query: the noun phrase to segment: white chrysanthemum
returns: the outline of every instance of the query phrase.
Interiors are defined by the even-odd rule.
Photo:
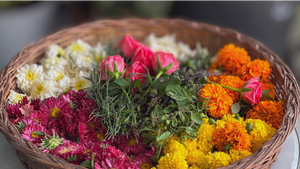
[[[65,67],[64,71],[65,69],[65,74],[66,74],[71,78],[75,78],[75,77],[79,72],[80,70],[76,65],[69,62],[69,64]]]
[[[32,85],[30,93],[30,97],[33,99],[38,99],[43,100],[45,99],[53,96],[58,97],[56,94],[58,89],[56,88],[55,81],[43,78],[40,78]]]
[[[193,50],[192,50],[189,45],[182,42],[181,41],[177,42],[176,43],[176,38],[174,34],[170,35],[168,35],[168,34],[161,37],[157,37],[152,33],[147,37],[146,37],[144,41],[145,45],[150,47],[154,52],[161,51],[163,51],[167,53],[172,53],[176,59],[180,62],[184,62],[186,61],[188,57],[194,57],[197,53],[198,52],[202,52],[206,53],[208,52],[207,49],[202,49],[200,44],[198,43],[196,47],[198,48]]]
[[[91,53],[92,47],[87,43],[86,43],[80,39],[77,40],[73,42],[65,49],[66,53],[66,58],[70,58],[71,55],[83,55],[87,56],[91,55]]]
[[[74,84],[74,82],[69,76],[65,75],[63,78],[56,83],[57,87],[58,90],[56,95],[66,94],[67,92],[73,88]]]
[[[29,97],[25,94],[18,93],[13,90],[10,90],[10,95],[9,93],[8,99],[10,104],[15,104],[19,102],[20,101],[22,101],[23,97],[26,96],[27,96],[27,98]]]
[[[47,71],[45,79],[46,78],[48,80],[52,80],[58,82],[62,79],[64,78],[65,74],[65,72],[61,70],[53,68],[51,68],[51,69]]]
[[[52,68],[63,70],[64,68],[68,63],[68,61],[65,56],[65,52],[60,46],[56,45],[51,45],[46,53],[46,57],[41,60],[40,62],[43,67],[44,65],[44,69],[47,70],[51,69]]]
[[[16,81],[17,85],[24,93],[29,94],[30,89],[31,91],[31,87],[36,81],[36,80],[42,76],[44,76],[43,71],[43,66],[41,66],[36,64],[32,64],[30,65],[26,65],[16,71],[18,71],[18,73],[16,76],[17,80]]]
[[[77,92],[78,90],[86,88],[90,88],[92,84],[91,81],[88,80],[84,77],[89,77],[89,73],[81,71],[80,72],[80,73],[76,75],[77,76],[73,79],[74,81],[74,85],[72,89],[73,90]]]
[[[50,58],[53,57],[64,58],[66,53],[65,50],[58,45],[56,44],[52,44],[54,45],[50,45],[47,52],[46,53],[46,57]]]
[[[93,48],[93,54],[95,58],[94,61],[95,59],[98,63],[102,63],[101,62],[105,57],[106,59],[106,54],[105,45],[103,45],[99,42],[97,46]]]

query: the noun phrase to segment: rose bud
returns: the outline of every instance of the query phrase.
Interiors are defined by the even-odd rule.
[[[152,67],[156,74],[157,73],[162,72],[167,74],[171,74],[177,70],[179,66],[179,62],[175,59],[174,55],[170,53],[165,53],[161,51],[154,53],[150,58],[150,62]]]
[[[101,75],[101,80],[105,80],[109,78],[111,77],[109,76],[115,76],[117,80],[119,77],[123,77],[125,66],[124,60],[121,56],[117,55],[115,56],[110,56],[103,60],[100,65],[100,69],[98,73]]]
[[[259,81],[258,77],[254,77],[252,78],[248,81],[244,84],[247,84],[242,88],[248,88],[252,90],[247,92],[242,92],[242,97],[253,106],[254,105],[258,103],[259,103],[260,99],[262,95],[262,91],[261,87],[262,85]]]
[[[121,41],[121,48],[123,53],[125,57],[131,59],[133,55],[137,49],[140,45],[138,41],[134,40],[131,36],[127,35],[125,35]]]

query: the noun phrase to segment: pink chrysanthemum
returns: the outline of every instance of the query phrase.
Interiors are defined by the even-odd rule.
[[[42,125],[43,126],[47,126],[49,122],[49,120],[48,116],[45,112],[32,110],[30,114],[29,118],[38,123]]]
[[[138,137],[132,136],[134,135],[128,136],[129,137],[123,135],[123,136],[120,137],[120,143],[118,143],[118,149],[119,149],[126,153],[130,155],[135,155],[135,156],[139,154],[147,152],[146,145],[144,144],[142,144],[143,138],[140,136],[136,136]]]
[[[36,100],[32,100],[30,101],[30,105],[34,106],[33,107],[33,110],[37,110],[36,111],[40,110],[41,103],[40,99],[34,99]],[[23,100],[25,98],[24,96]]]
[[[8,115],[12,120],[10,121],[14,121],[14,119],[17,119],[23,116],[23,115],[19,109],[22,105],[19,103],[15,104],[13,104],[6,106],[6,111]]]
[[[79,145],[78,143],[69,141],[70,140],[65,140],[63,144],[64,145],[59,145],[56,149],[52,150],[52,152],[51,153],[57,156],[61,157],[69,162],[73,163],[74,164],[78,164],[79,161],[83,161],[80,159],[83,159],[84,156],[83,151],[84,153],[84,149],[83,145]]]
[[[156,155],[156,148],[153,146],[151,146],[151,149],[145,153],[146,156],[151,158],[152,157]]]
[[[135,163],[139,168],[144,169],[150,169],[152,165],[152,163],[149,157],[143,154],[139,154],[139,155],[135,157],[133,163]]]
[[[129,157],[124,154],[126,153],[122,152],[114,147],[110,146],[106,147],[108,148],[103,149],[102,154],[101,152],[100,158],[101,162],[100,163],[102,168],[105,169],[117,168],[118,169],[128,169],[131,165],[131,161]]]
[[[46,129],[42,126],[36,123],[32,123],[34,124],[29,125],[24,128],[22,132],[22,136],[26,139],[34,143],[41,143],[41,139],[44,138],[44,135],[39,135],[39,133],[43,133],[46,132]]]
[[[51,98],[48,98],[43,101],[41,107],[40,105],[40,110],[44,112],[49,115],[48,117],[50,118],[49,127],[54,126],[58,126],[59,124],[59,118],[61,113],[64,114],[64,112],[71,112],[72,110],[69,103],[63,99],[61,98],[49,97]]]

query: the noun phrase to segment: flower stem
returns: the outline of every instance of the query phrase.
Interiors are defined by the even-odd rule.
[[[238,89],[231,87],[223,85],[210,81],[209,82],[209,83],[221,85],[223,87],[240,93],[242,92],[242,89]]]
[[[121,87],[121,88],[123,92],[126,96],[129,103],[130,103],[130,99],[127,92],[125,91],[124,87]]]
[[[156,81],[163,73],[163,71],[159,71],[159,72],[156,77],[154,81]]]

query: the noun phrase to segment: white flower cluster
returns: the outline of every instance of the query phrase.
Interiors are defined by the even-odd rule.
[[[24,94],[18,93],[11,90],[8,98],[11,104],[18,103],[25,95],[30,99],[38,99],[38,98],[42,100],[52,96],[58,97],[58,96],[71,90],[77,91],[81,89],[90,87],[91,82],[83,77],[88,77],[94,61],[101,62],[106,56],[104,48],[106,47],[99,43],[97,46],[93,47],[79,39],[78,39],[64,49],[57,45],[51,45],[46,53],[44,58],[41,60],[40,65],[34,64],[26,65],[16,71],[19,73],[16,76],[17,80],[16,81],[18,88],[20,88]]]
[[[161,37],[156,37],[154,33],[149,34],[145,39],[144,42],[145,45],[150,47],[154,52],[161,51],[163,51],[167,53],[172,53],[177,60],[182,63],[184,63],[188,58],[189,57],[195,57],[197,53],[203,53],[202,57],[203,56],[205,56],[208,54],[208,50],[206,48],[202,48],[200,44],[201,43],[196,43],[196,49],[191,49],[189,45],[184,43],[180,41],[178,42],[176,41],[176,37],[174,34],[170,35],[167,34]]]

